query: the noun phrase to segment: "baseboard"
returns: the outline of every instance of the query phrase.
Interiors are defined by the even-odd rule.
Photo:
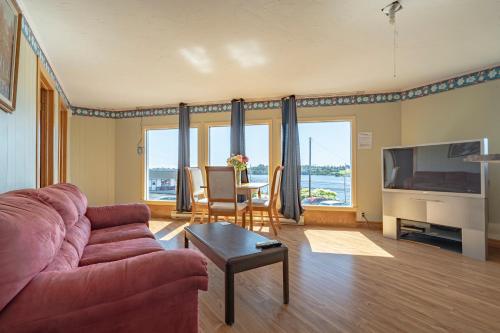
[[[171,218],[176,219],[190,219],[191,217],[191,213],[189,212],[179,212],[175,210],[170,213],[171,217]]]
[[[191,213],[189,212],[179,212],[175,210],[170,213],[171,218],[174,219],[186,219],[186,220],[191,218]],[[304,225],[304,219],[302,215],[298,223],[296,220],[280,217],[280,223],[282,224],[299,225]],[[254,213],[254,223],[257,223],[261,221],[261,216]],[[265,222],[269,222],[269,218],[265,215],[263,219]]]
[[[488,239],[488,245],[489,247],[498,248],[500,249],[500,240],[496,239],[490,239],[492,238]]]

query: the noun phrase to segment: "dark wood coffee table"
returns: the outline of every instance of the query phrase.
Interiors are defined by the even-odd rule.
[[[271,248],[262,250],[255,247],[255,243],[270,240],[258,234],[247,230],[232,223],[224,222],[215,222],[215,223],[191,225],[185,228],[185,247],[188,248],[190,241],[220,269],[225,272],[225,320],[226,324],[230,325],[234,323],[234,274],[256,268],[279,262],[283,262],[283,303],[288,305],[289,299],[288,256],[288,249],[284,244],[280,247]]]

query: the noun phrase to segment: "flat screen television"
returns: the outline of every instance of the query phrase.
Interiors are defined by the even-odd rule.
[[[481,163],[465,162],[464,158],[470,155],[487,154],[487,139],[477,140],[423,145],[387,148],[382,149],[383,169],[383,191],[414,191],[423,192],[454,193],[464,195],[485,196],[486,165]]]

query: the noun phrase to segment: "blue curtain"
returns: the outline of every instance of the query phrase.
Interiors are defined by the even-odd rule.
[[[303,211],[300,198],[301,171],[300,156],[300,149],[298,128],[295,96],[291,96],[282,99],[282,164],[284,168],[282,175],[282,183],[280,196],[281,202],[281,213],[287,218],[293,219],[298,222]]]
[[[190,195],[187,176],[184,168],[190,166],[190,123],[189,110],[186,104],[180,102],[179,107],[179,120],[178,153],[178,162],[177,185],[176,210],[180,212],[183,211],[191,211]]]
[[[245,122],[244,99],[233,99],[231,102],[232,106],[231,113],[230,146],[230,155],[236,155],[240,154],[245,155]],[[241,181],[244,183],[248,183],[248,174],[246,170],[241,173]]]

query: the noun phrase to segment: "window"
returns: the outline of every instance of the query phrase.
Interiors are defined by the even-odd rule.
[[[254,125],[250,124],[245,126],[245,153],[249,158],[248,168],[249,180],[252,182],[269,182],[269,125],[265,124],[260,124]],[[226,165],[226,161],[230,154],[230,126],[209,126],[209,165]],[[261,191],[264,193],[268,192],[266,187]]]
[[[223,166],[227,165],[226,159],[230,156],[230,126],[209,126],[209,165],[214,166]]]
[[[178,164],[178,129],[151,129],[146,131],[146,168],[147,172],[146,177],[146,200],[175,201],[176,197],[176,191]],[[190,166],[198,166],[198,128],[190,128]]]
[[[249,180],[252,182],[269,182],[269,125],[265,124],[260,124],[256,125],[245,125],[245,152],[249,159],[249,166],[248,170]],[[262,193],[267,193],[268,187],[262,189]]]
[[[352,179],[351,175],[352,151],[351,121],[331,121],[329,122],[309,122],[299,123],[301,170],[301,194],[302,204],[306,205],[327,206],[352,206]]]

